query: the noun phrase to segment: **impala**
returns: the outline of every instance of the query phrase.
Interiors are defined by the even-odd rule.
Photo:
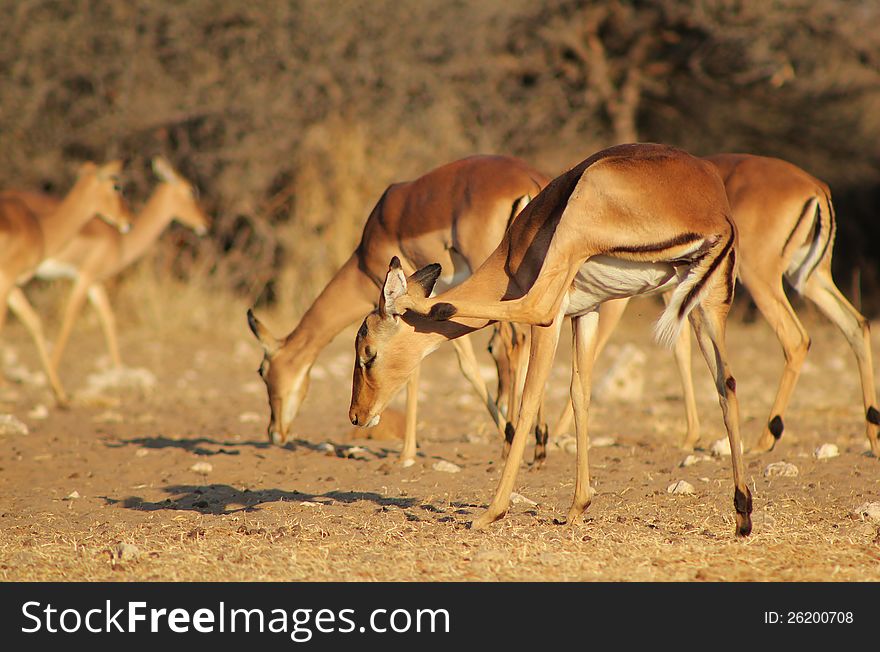
[[[40,264],[34,276],[42,279],[65,278],[74,279],[74,284],[67,302],[61,328],[53,346],[51,362],[56,374],[74,324],[87,297],[95,308],[100,320],[112,362],[117,368],[122,366],[119,350],[115,316],[103,282],[118,274],[142,256],[174,219],[203,235],[211,222],[200,207],[193,186],[162,157],[155,157],[151,163],[159,182],[138,216],[131,231],[123,234],[101,219],[91,219],[68,244]],[[29,194],[20,198],[35,212],[41,214],[53,210],[58,200],[41,195]]]
[[[269,439],[278,444],[286,443],[292,423],[306,395],[311,368],[321,350],[345,327],[355,322],[374,307],[376,288],[381,287],[389,257],[397,256],[410,272],[434,260],[442,265],[441,283],[447,287],[458,284],[483,262],[497,245],[513,217],[547,182],[546,177],[517,159],[500,156],[475,156],[444,165],[415,180],[389,186],[367,219],[359,246],[323,290],[294,329],[284,339],[277,339],[249,310],[248,319],[251,330],[263,346],[264,356],[259,372],[267,387],[270,408]],[[478,393],[502,431],[502,421],[481,376],[469,338],[454,342],[461,370]],[[417,365],[408,371],[406,429],[400,460],[405,466],[413,463],[416,452],[416,416],[419,369]],[[377,412],[360,425],[371,425],[378,421]]]
[[[41,262],[58,251],[96,214],[122,229],[127,229],[129,224],[128,211],[119,194],[118,175],[121,169],[119,160],[99,166],[89,163],[81,165],[76,183],[55,209],[40,217],[30,210],[18,192],[0,193],[0,301],[0,329],[5,319],[7,303],[22,321],[34,340],[41,360],[57,402],[63,406],[67,401],[66,395],[47,354],[41,320],[29,303],[20,287],[32,277]]]
[[[880,456],[880,414],[876,406],[869,322],[849,303],[836,286],[831,275],[832,250],[836,226],[829,186],[795,166],[779,159],[741,154],[721,154],[705,158],[715,165],[723,178],[733,217],[739,233],[739,278],[751,294],[757,306],[773,329],[783,349],[785,366],[769,417],[753,450],[760,452],[771,450],[783,433],[785,412],[810,345],[809,336],[783,292],[783,278],[798,293],[811,300],[842,331],[855,355],[860,373],[866,424],[866,435],[874,455]],[[675,354],[683,385],[688,427],[683,447],[692,449],[699,439],[699,425],[691,375],[690,334],[684,330],[675,347]],[[600,346],[606,341],[622,316],[628,299],[606,303],[601,313],[599,338]],[[570,426],[571,410],[569,406],[553,432],[561,433]]]
[[[440,266],[427,265],[407,278],[397,258],[391,261],[376,310],[368,314],[356,336],[350,419],[355,425],[370,423],[427,353],[444,341],[458,338],[498,320],[532,325],[529,363],[513,440],[496,494],[487,511],[471,524],[479,529],[506,514],[528,431],[537,412],[553,359],[564,317],[571,316],[574,344],[571,396],[574,403],[577,435],[576,490],[566,521],[573,524],[590,504],[587,422],[599,305],[606,300],[673,289],[671,298],[655,329],[660,342],[671,346],[689,316],[715,382],[732,452],[736,533],[745,537],[751,530],[751,496],[745,480],[740,441],[736,384],[728,365],[725,338],[726,318],[734,290],[736,232],[722,182],[714,167],[679,150],[660,145],[638,144],[613,147],[596,154],[554,180],[525,207],[486,262],[461,285],[435,297],[430,297]]]

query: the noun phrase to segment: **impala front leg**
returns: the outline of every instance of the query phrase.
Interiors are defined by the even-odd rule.
[[[506,460],[499,485],[495,495],[486,512],[472,522],[472,529],[481,529],[502,517],[508,511],[510,497],[523,455],[528,433],[535,418],[554,359],[564,315],[564,305],[549,327],[533,327],[528,370],[515,432],[509,454]]]
[[[418,391],[420,372],[420,365],[417,365],[407,381],[406,410],[406,415],[404,439],[404,443],[400,458],[400,462],[402,466],[407,467],[412,466],[415,461],[417,445],[416,439],[417,419]]]

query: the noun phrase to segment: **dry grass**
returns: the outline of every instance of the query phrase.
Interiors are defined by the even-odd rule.
[[[673,365],[666,353],[647,344],[650,303],[634,310],[618,337],[642,347],[648,355],[645,401],[630,404],[595,404],[592,432],[615,436],[616,446],[591,450],[592,482],[599,492],[583,524],[569,528],[552,523],[565,512],[572,490],[573,457],[553,449],[545,470],[520,472],[516,489],[539,506],[514,505],[508,517],[485,532],[472,532],[466,525],[487,503],[499,476],[498,445],[479,436],[490,432],[485,415],[464,387],[450,351],[441,350],[426,361],[420,429],[421,455],[415,467],[397,468],[395,442],[364,441],[364,460],[327,455],[316,447],[320,442],[349,443],[345,409],[350,380],[350,332],[344,333],[320,358],[292,451],[264,444],[265,395],[255,373],[260,350],[245,329],[242,306],[202,298],[199,310],[172,292],[164,314],[178,326],[154,332],[148,320],[123,327],[123,353],[129,365],[150,367],[159,378],[159,389],[147,395],[117,394],[114,407],[79,405],[69,412],[52,411],[44,422],[26,417],[31,406],[48,400],[44,389],[18,387],[19,399],[2,407],[28,422],[31,435],[6,439],[0,457],[0,574],[3,580],[555,580],[783,580],[880,580],[880,537],[877,526],[850,516],[853,508],[880,495],[876,459],[865,457],[856,377],[842,340],[829,325],[806,319],[815,343],[792,408],[783,445],[767,456],[747,458],[747,474],[755,495],[755,531],[747,541],[734,539],[729,461],[712,459],[687,468],[677,466],[685,455],[671,445],[683,426]],[[730,337],[739,381],[746,439],[753,438],[766,415],[781,356],[766,324],[732,324]],[[103,348],[97,325],[86,322],[74,337],[79,356],[64,371],[64,379],[75,392]],[[695,368],[705,445],[721,435],[718,409],[702,367]],[[801,469],[797,478],[764,478],[767,462],[791,461]],[[30,366],[34,360],[24,333],[13,321],[5,334]],[[559,406],[565,374],[563,350],[551,381],[552,415]],[[837,443],[842,456],[820,462],[810,453],[821,442]],[[669,496],[666,486],[681,478],[697,487],[695,496]],[[135,544],[141,555],[121,561],[114,553],[119,542]],[[463,471],[453,475],[432,469],[437,458],[455,462]],[[208,329],[200,325],[202,311],[223,316]],[[190,470],[199,461],[213,465],[206,477]],[[81,498],[64,500],[75,489]]]

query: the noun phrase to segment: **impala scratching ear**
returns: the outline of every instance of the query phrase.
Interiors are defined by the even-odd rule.
[[[391,261],[382,290],[382,295],[380,298],[380,312],[387,317],[391,317],[403,314],[407,308],[402,305],[402,299],[407,295],[407,280],[403,272],[399,258],[395,255]]]
[[[249,328],[262,346],[266,354],[270,356],[274,355],[281,346],[281,342],[273,336],[268,330],[255,316],[251,308],[247,312],[247,317]]]
[[[438,263],[432,263],[417,271],[407,279],[411,287],[410,291],[414,293],[418,292],[422,297],[426,297],[430,296],[441,272],[441,265]]]

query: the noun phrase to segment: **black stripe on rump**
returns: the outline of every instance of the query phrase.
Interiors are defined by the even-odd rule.
[[[652,253],[662,251],[667,249],[692,243],[697,241],[703,238],[703,236],[692,232],[688,232],[666,241],[660,243],[647,245],[620,246],[612,248],[603,253],[605,254],[624,253],[636,254],[641,253]]]
[[[709,268],[691,289],[680,306],[678,315],[679,319],[683,319],[687,311],[688,307],[717,268],[721,262],[725,259],[732,248],[736,231],[728,219],[728,223],[731,227],[730,235],[724,247],[718,256],[712,262]]]
[[[815,216],[818,220],[820,210],[818,198],[812,196],[805,202],[800,215],[794,227],[791,231],[784,244],[782,251],[786,251],[794,235],[807,215],[810,203],[815,200],[816,204]]]

